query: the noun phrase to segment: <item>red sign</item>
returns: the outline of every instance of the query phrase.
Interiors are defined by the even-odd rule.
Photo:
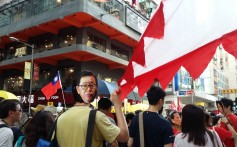
[[[38,64],[34,63],[34,67],[33,78],[35,80],[39,80],[39,68]]]
[[[191,90],[187,90],[186,93],[186,95],[192,95],[193,93],[193,91]]]

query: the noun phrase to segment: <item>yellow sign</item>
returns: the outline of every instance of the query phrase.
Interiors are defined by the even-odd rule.
[[[205,103],[203,102],[196,102],[196,105],[199,106],[205,106]]]
[[[54,106],[53,102],[47,102],[47,106]]]
[[[222,92],[222,94],[228,94],[233,93],[237,93],[237,89],[223,89]]]
[[[24,76],[24,79],[30,79],[31,69],[31,62],[25,62]]]

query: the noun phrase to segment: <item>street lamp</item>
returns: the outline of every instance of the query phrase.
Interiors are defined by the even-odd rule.
[[[34,52],[34,45],[29,44],[18,39],[14,37],[9,37],[10,40],[22,43],[26,45],[27,46],[31,47],[32,49],[31,59],[31,63],[30,78],[30,83],[29,98],[28,97],[29,104],[29,110],[28,111],[30,116],[31,112],[31,102],[32,88],[32,83],[33,79],[32,75],[33,71],[33,62],[34,56],[33,58]]]

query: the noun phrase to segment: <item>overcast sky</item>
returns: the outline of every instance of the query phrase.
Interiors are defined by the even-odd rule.
[[[8,3],[13,0],[0,0],[0,7],[6,3]]]

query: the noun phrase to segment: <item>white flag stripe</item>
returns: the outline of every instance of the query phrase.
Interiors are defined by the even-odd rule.
[[[165,29],[164,38],[161,40],[145,37],[144,38],[145,62],[146,60],[145,67],[138,65],[134,62],[133,64],[134,72],[135,77],[136,77],[152,70],[153,69],[165,64],[182,56],[214,40],[219,38],[223,35],[233,31],[237,29],[237,0],[230,0],[226,1],[220,0],[165,0],[164,3]]]

